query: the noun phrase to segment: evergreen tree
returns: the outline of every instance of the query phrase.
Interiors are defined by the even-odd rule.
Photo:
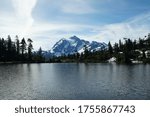
[[[0,37],[0,61],[2,61],[2,39]]]
[[[33,47],[32,42],[33,42],[29,37],[27,41],[28,41],[28,60],[31,61],[32,61],[32,53]]]
[[[16,34],[16,47],[17,55],[21,54],[20,53],[20,42],[18,36]]]
[[[137,42],[138,41],[134,40],[133,45],[133,50],[136,50],[137,48]]]
[[[110,42],[108,44],[108,50],[111,57],[113,53],[113,48]]]
[[[84,58],[86,59],[88,57],[89,53],[87,46],[88,45],[84,45]]]
[[[115,43],[113,49],[114,47],[114,52],[115,54],[119,52],[119,48],[118,43]]]
[[[8,61],[12,60],[12,55],[13,57],[12,52],[12,43],[10,35],[9,34],[7,40],[8,38],[7,42],[7,59]]]
[[[38,54],[41,59],[42,57],[42,48],[40,47],[38,51]]]
[[[122,51],[123,51],[123,42],[122,44],[121,40],[119,40],[119,50]]]
[[[1,59],[2,61],[6,61],[6,43],[3,37],[1,40]]]
[[[23,60],[24,58],[24,54],[26,50],[26,46],[27,46],[25,39],[23,38],[21,41],[21,46],[20,47],[22,58]]]
[[[137,48],[142,49],[144,48],[144,40],[140,38],[139,39],[139,47]]]
[[[147,42],[148,44],[147,45],[148,47],[146,48],[150,49],[150,32],[148,35]]]
[[[35,59],[35,61],[40,62],[44,62],[45,61],[45,57],[44,59],[42,52],[42,48],[40,47],[37,53],[37,55]],[[54,61],[54,60],[55,59],[51,60]]]

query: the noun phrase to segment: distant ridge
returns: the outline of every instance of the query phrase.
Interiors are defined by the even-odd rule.
[[[79,53],[85,52],[84,51],[84,47],[86,46],[88,50],[92,52],[95,51],[103,50],[108,48],[108,45],[105,43],[104,42],[102,43],[95,41],[90,42],[83,39],[81,39],[76,36],[73,36],[67,39],[65,38],[60,39],[58,42],[57,41],[49,52],[50,56],[57,56],[57,57],[59,56],[73,54],[78,52]]]

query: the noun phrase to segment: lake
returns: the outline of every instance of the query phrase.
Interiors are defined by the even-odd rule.
[[[150,99],[150,65],[137,64],[135,65],[121,65],[102,63],[90,63],[86,64],[82,63],[53,63],[49,64],[0,64],[0,99],[23,100],[23,99],[28,100],[53,100],[59,99],[66,100],[83,100],[81,99],[88,100],[106,100],[104,99],[113,100],[124,99],[133,100],[131,99],[138,100],[145,100]]]

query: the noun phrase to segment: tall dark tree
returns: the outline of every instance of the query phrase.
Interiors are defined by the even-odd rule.
[[[119,47],[118,43],[115,43],[113,49],[114,47],[114,53],[118,53],[119,51]]]
[[[2,39],[0,37],[0,62],[2,59]]]
[[[137,48],[137,42],[138,41],[134,40],[133,45],[133,50],[136,50]]]
[[[40,47],[38,51],[38,56],[42,57],[42,48]]]
[[[44,61],[44,58],[42,52],[42,48],[40,47],[38,51],[38,55],[39,59],[40,62]]]
[[[147,45],[149,50],[150,48],[150,33],[148,35],[147,42],[148,44]]]
[[[123,51],[123,44],[121,40],[119,40],[119,50],[122,51]]]
[[[28,41],[28,60],[31,61],[32,61],[32,53],[33,47],[32,42],[33,42],[29,37],[27,41]]]
[[[84,45],[84,57],[87,58],[89,54],[89,51],[87,45]]]
[[[108,50],[111,57],[113,53],[113,48],[110,42],[108,44]]]
[[[24,38],[21,40],[21,44],[20,48],[22,56],[23,56],[26,50],[26,46],[27,46],[25,39]]]
[[[19,38],[16,34],[16,47],[17,55],[21,54],[20,53],[20,43]]]
[[[28,49],[27,46],[26,42],[24,38],[23,38],[20,43],[18,36],[15,37],[16,40],[14,41],[12,41],[11,37],[8,35],[7,39],[1,38],[0,39],[0,63],[1,61],[4,62],[9,62],[7,61],[14,62],[12,61],[16,62],[18,61],[27,62],[27,60],[33,60],[31,59],[33,54],[32,53],[33,48],[32,41],[31,39],[28,39]],[[28,50],[28,55],[26,52],[26,47]]]
[[[6,43],[3,37],[1,40],[1,61],[6,61],[6,53],[7,55],[6,50]]]
[[[13,57],[12,52],[12,41],[10,35],[8,35],[7,42],[7,59],[8,61],[12,60],[12,55]]]
[[[139,39],[139,47],[140,49],[144,48],[144,40],[140,38]]]

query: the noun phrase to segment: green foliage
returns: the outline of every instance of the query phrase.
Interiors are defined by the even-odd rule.
[[[28,41],[28,61],[32,61],[32,53],[33,47],[32,42],[33,42],[30,38],[26,41]]]
[[[42,63],[45,62],[45,58],[42,53],[42,48],[40,47],[37,53],[36,52],[32,58],[34,59],[32,60],[38,63]]]
[[[18,36],[17,35],[14,43],[9,35],[6,40],[4,38],[0,38],[0,62],[20,62],[18,63],[23,62],[38,62],[40,61],[45,62],[44,60],[44,56],[43,58],[41,54],[40,56],[40,60],[38,57],[36,60],[36,56],[38,55],[34,54],[33,55],[32,49],[33,51],[33,44],[32,46],[33,41],[30,38],[27,40],[28,44],[27,46],[26,41],[24,37],[21,41],[21,43]],[[33,59],[34,57],[34,61]]]
[[[39,63],[47,61],[48,62],[94,62],[107,62],[110,58],[115,57],[117,63],[125,63],[130,64],[133,60],[136,61],[141,61],[144,63],[150,63],[150,35],[149,33],[147,37],[146,35],[143,39],[141,38],[137,39],[139,40],[134,40],[134,41],[128,38],[124,38],[124,42],[123,43],[120,39],[119,42],[120,43],[115,43],[112,47],[112,45],[109,41],[108,45],[108,49],[104,50],[90,52],[88,49],[88,48],[85,44],[84,48],[84,52],[79,54],[76,50],[75,54],[68,55],[64,55],[59,57],[52,57],[47,60],[43,55],[42,52],[42,48],[40,47],[38,51],[39,52],[33,52],[33,44],[32,46],[33,41],[29,38],[27,41],[27,44],[25,38],[24,38],[20,41],[18,36],[17,35],[14,43],[9,35],[6,40],[4,38],[0,38],[0,62],[37,62]]]
[[[114,54],[113,53],[113,48],[110,42],[108,44],[108,50],[110,55]]]
[[[131,60],[137,61],[141,61],[145,63],[150,63],[150,54],[146,56],[145,52],[146,50],[150,50],[150,33],[147,37],[146,35],[144,39],[139,38],[138,42],[137,40],[132,41],[130,38],[124,38],[124,42],[123,43],[120,39],[119,42],[120,43],[116,43],[112,46],[110,42],[108,44],[108,49],[104,50],[91,52],[89,51],[88,50],[87,46],[84,46],[84,52],[80,54],[76,54],[65,56],[57,57],[53,57],[51,60],[51,62],[86,62],[107,62],[110,58],[115,57],[117,63],[124,63],[129,64],[133,61]]]

